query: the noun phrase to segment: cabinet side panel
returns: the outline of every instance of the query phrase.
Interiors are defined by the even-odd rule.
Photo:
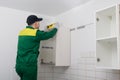
[[[70,64],[70,29],[66,27],[60,27],[57,34],[56,41],[56,66],[69,66]]]

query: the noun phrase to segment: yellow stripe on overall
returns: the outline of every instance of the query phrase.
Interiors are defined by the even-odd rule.
[[[19,33],[19,36],[36,36],[37,29],[31,29],[27,28],[23,30]]]

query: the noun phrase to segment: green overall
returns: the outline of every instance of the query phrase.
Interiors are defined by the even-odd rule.
[[[16,61],[16,71],[19,76],[20,76],[21,80],[37,80],[37,60],[39,53],[39,48],[41,39],[42,40],[46,40],[53,37],[56,34],[57,30],[55,27],[53,30],[52,30],[48,32],[41,31],[30,26],[27,26],[26,28],[21,31],[20,31],[18,39],[18,47]]]

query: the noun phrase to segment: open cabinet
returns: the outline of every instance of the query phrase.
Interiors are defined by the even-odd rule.
[[[40,61],[41,65],[43,64],[44,66],[44,64],[48,65],[63,66],[70,66],[70,30],[69,28],[60,26],[56,35],[57,36],[55,36],[52,38],[48,40],[42,41],[41,42],[40,57]]]
[[[120,55],[119,50],[120,46],[119,48],[119,35],[120,37],[119,32],[120,32],[119,27],[119,21],[120,23],[119,16],[119,5],[113,5],[115,6],[108,7],[104,9],[98,10],[96,13],[96,52],[97,64],[97,68],[112,69],[120,69],[120,59],[119,61],[120,56],[118,55]]]

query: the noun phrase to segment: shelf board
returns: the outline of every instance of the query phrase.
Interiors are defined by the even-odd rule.
[[[97,12],[95,13],[105,14],[103,15],[107,14],[111,14],[111,11],[113,14],[113,11],[116,12],[115,9],[116,11],[116,5],[111,5],[113,6],[109,6],[95,11]]]
[[[117,37],[115,36],[111,37],[107,37],[96,39],[96,41],[100,41],[109,42],[116,42],[117,41]]]
[[[116,6],[112,6],[112,7],[107,8],[98,12],[97,13],[97,14],[107,16],[111,16],[116,14]]]
[[[96,69],[109,69],[107,70],[111,69],[116,70],[120,70],[120,68],[116,67],[96,67]]]

